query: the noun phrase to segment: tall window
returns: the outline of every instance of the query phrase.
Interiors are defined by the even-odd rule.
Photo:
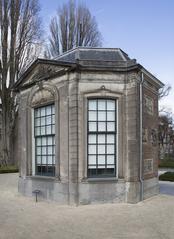
[[[89,99],[88,102],[88,177],[92,177],[115,176],[116,174],[116,101],[112,99]]]
[[[55,174],[55,108],[54,104],[46,106],[45,106],[34,109],[34,126],[35,146],[35,161],[36,175],[49,176],[54,176]]]

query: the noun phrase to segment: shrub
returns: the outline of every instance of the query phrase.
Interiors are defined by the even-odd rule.
[[[0,169],[0,174],[7,173],[15,173],[19,172],[18,168],[15,166],[1,166]]]
[[[159,176],[159,180],[166,181],[170,181],[174,182],[174,172],[167,172]]]

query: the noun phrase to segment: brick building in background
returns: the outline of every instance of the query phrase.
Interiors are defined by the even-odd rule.
[[[83,204],[103,202],[129,202],[134,203],[158,193],[158,141],[157,137],[158,121],[158,90],[164,85],[135,60],[129,58],[127,54],[118,48],[87,48],[79,47],[60,56],[54,60],[38,59],[30,66],[16,85],[20,100],[18,119],[18,141],[15,155],[20,161],[19,191],[26,196],[31,196],[33,190],[39,189],[43,198],[54,200],[62,204]]]

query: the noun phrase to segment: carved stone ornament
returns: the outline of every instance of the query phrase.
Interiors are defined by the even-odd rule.
[[[32,107],[37,106],[43,105],[44,104],[48,102],[54,101],[54,96],[52,92],[47,89],[43,89],[42,87],[42,90],[37,91],[34,95],[32,99],[31,105]]]

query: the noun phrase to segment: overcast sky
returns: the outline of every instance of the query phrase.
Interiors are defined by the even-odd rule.
[[[166,84],[170,84],[173,88],[169,96],[165,99],[161,103],[174,111],[174,76],[173,72],[174,68],[174,1],[172,0],[97,0],[84,0],[84,2],[96,18],[98,25],[103,37],[103,47],[117,47],[123,50],[132,58],[134,58],[161,81]],[[40,0],[41,8],[41,12],[45,25],[45,29],[47,29],[50,19],[56,13],[56,9],[63,3],[68,2],[64,0]]]

